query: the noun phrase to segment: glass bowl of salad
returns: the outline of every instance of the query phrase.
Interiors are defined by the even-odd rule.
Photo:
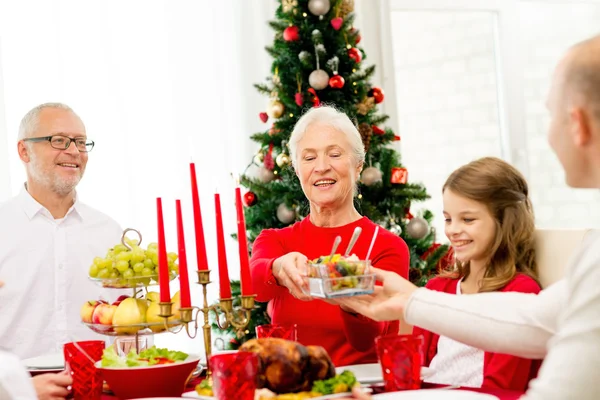
[[[374,293],[375,275],[371,273],[371,265],[369,260],[361,260],[355,255],[345,257],[340,254],[335,254],[332,256],[322,256],[309,262],[308,269],[308,275],[304,277],[305,283],[303,290],[305,294],[315,297],[322,298],[328,298],[345,297]]]

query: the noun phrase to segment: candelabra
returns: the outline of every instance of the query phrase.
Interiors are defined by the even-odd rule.
[[[211,329],[209,321],[209,316],[211,311],[214,313],[216,322],[220,329],[226,329],[230,326],[234,326],[238,338],[243,337],[246,329],[251,320],[251,315],[252,311],[255,307],[255,295],[244,295],[240,296],[241,302],[241,307],[236,309],[233,306],[233,298],[220,299],[219,304],[209,305],[207,297],[207,286],[211,283],[210,278],[210,270],[198,270],[198,284],[202,285],[203,297],[203,307],[196,307],[180,308],[181,324],[185,326],[186,333],[191,338],[195,338],[197,334],[200,320],[199,316],[200,312],[203,314],[203,324],[202,328],[204,336],[204,342],[208,372],[210,376],[210,368],[208,360],[212,352]],[[171,302],[159,302],[160,312],[159,316],[164,318],[167,325],[168,318],[173,317]],[[192,321],[195,325],[190,327]],[[221,316],[225,317],[223,322]]]

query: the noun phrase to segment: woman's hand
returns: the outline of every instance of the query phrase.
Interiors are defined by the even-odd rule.
[[[306,285],[303,276],[306,276],[308,268],[307,257],[298,252],[291,252],[276,259],[273,263],[272,268],[273,274],[278,284],[287,288],[293,296],[300,300],[306,301],[313,300],[311,296],[306,295],[302,292],[302,288]]]
[[[410,297],[417,288],[415,285],[393,272],[372,268],[372,272],[375,273],[377,279],[383,283],[383,286],[376,286],[373,294],[364,296],[349,297],[335,299],[337,303],[374,320],[381,321],[386,321],[402,319],[404,312],[404,308]]]

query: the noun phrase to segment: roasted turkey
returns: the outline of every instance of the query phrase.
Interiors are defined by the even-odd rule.
[[[296,342],[276,338],[251,339],[240,347],[238,351],[249,351],[257,353],[259,358],[259,366],[257,378],[257,388],[266,388],[276,393],[291,393],[311,390],[314,381],[328,379],[335,376],[335,368],[327,352],[321,346],[304,346]]]

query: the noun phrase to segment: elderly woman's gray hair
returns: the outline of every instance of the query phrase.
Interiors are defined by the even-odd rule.
[[[359,131],[346,114],[330,106],[322,106],[320,107],[312,108],[303,115],[297,122],[292,132],[288,143],[289,147],[292,164],[295,168],[297,164],[297,147],[298,143],[302,138],[311,124],[324,124],[343,132],[346,136],[351,146],[356,165],[363,164],[365,159],[365,149]]]

